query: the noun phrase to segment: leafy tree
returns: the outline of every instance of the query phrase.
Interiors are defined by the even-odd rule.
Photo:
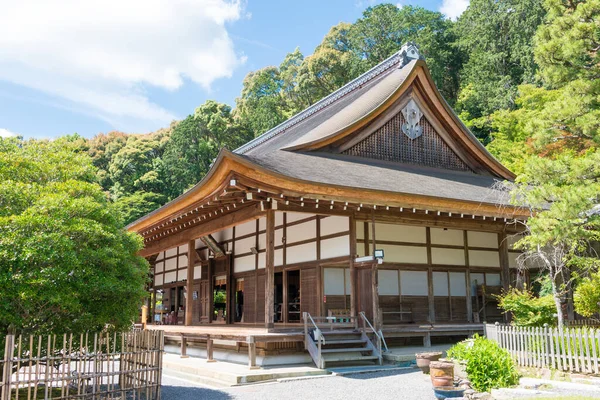
[[[160,207],[166,202],[166,196],[154,192],[136,191],[131,194],[120,197],[115,203],[115,209],[119,211],[123,219],[125,225],[126,225],[138,219]]]
[[[0,332],[5,332],[10,325],[24,335],[83,331],[101,329],[108,325],[121,329],[127,328],[136,316],[145,294],[144,288],[148,275],[148,263],[136,254],[142,247],[141,237],[124,231],[118,214],[96,181],[96,171],[91,158],[67,138],[53,141],[23,141],[15,139],[0,139]]]
[[[240,120],[247,124],[256,137],[273,127],[286,120],[288,115],[281,93],[284,84],[279,71],[277,67],[272,66],[251,72],[244,78],[242,91],[240,97],[236,99],[237,111]]]
[[[434,80],[445,98],[452,104],[456,99],[458,88],[458,73],[462,64],[462,55],[454,49],[453,44],[456,40],[453,29],[453,22],[440,13],[409,5],[399,8],[391,4],[383,4],[367,8],[362,17],[351,26],[349,34],[350,38],[350,50],[356,53],[361,62],[360,68],[356,71],[355,76],[376,65],[400,49],[406,42],[413,41],[419,46],[421,52],[425,58]]]
[[[498,297],[499,301],[499,307],[503,309],[505,313],[511,313],[513,317],[513,323],[518,326],[527,326],[540,327],[545,324],[556,325],[555,308],[554,301],[552,295],[536,296],[531,292],[527,290],[510,289],[510,290]]]
[[[534,263],[549,274],[552,285],[552,293],[560,326],[564,325],[564,311],[567,307],[574,279],[590,270],[597,269],[600,260],[589,253],[591,244],[600,240],[600,215],[594,212],[600,202],[600,151],[590,153],[583,157],[575,157],[569,153],[565,153],[553,159],[533,157],[529,159],[522,174],[518,177],[512,189],[513,202],[517,205],[531,210],[531,216],[523,224],[526,234],[516,245],[525,251],[520,263]]]
[[[196,109],[195,115],[190,115],[175,127],[165,148],[163,159],[163,172],[167,186],[166,191],[170,199],[178,196],[200,180],[208,171],[211,165],[221,148],[226,147],[230,149],[234,149],[251,139],[252,135],[250,130],[233,118],[230,107],[213,101],[208,101]]]
[[[456,106],[462,118],[478,137],[485,142],[489,141],[490,126],[487,116],[498,110],[514,108],[518,85],[535,82],[536,65],[533,50],[533,37],[545,14],[541,0],[472,0],[468,8],[458,20],[456,26],[457,48],[466,58],[463,68],[460,73],[461,87]]]
[[[581,315],[587,317],[591,317],[600,313],[600,272],[597,271],[589,277],[584,278],[578,285],[575,291],[574,300],[575,310]]]

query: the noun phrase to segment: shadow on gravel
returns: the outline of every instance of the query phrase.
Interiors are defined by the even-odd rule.
[[[161,396],[161,400],[228,400],[233,399],[233,397],[224,392],[207,388],[176,386],[162,386]]]

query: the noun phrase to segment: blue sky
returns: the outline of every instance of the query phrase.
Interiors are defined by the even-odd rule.
[[[225,0],[89,0],[84,2],[31,0],[0,0],[0,97],[0,136],[19,134],[26,137],[51,138],[74,132],[90,137],[100,132],[119,130],[131,133],[145,133],[168,125],[171,120],[183,118],[206,100],[213,99],[233,105],[240,92],[243,78],[248,72],[269,65],[278,65],[287,53],[299,47],[305,55],[310,54],[331,26],[343,21],[353,23],[367,6],[378,3],[372,0],[305,0],[300,2],[267,0],[248,0],[244,3]],[[397,3],[418,5],[456,17],[468,5],[468,0],[423,0]]]

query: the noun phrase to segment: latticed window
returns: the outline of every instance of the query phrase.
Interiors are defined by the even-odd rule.
[[[472,171],[465,162],[461,160],[436,132],[429,122],[423,117],[420,122],[424,133],[415,139],[411,139],[403,133],[401,127],[406,121],[400,112],[379,129],[369,136],[343,152],[345,154],[382,160],[400,162],[461,171]]]

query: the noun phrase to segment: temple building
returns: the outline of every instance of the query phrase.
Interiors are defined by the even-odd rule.
[[[516,251],[511,248],[517,229],[514,221],[528,217],[523,211],[510,205],[506,192],[497,189],[499,182],[514,180],[514,175],[491,155],[461,121],[440,94],[417,47],[409,42],[396,54],[293,117],[232,152],[222,149],[208,174],[185,194],[127,226],[144,237],[143,255],[152,265],[150,320],[158,324],[197,326],[261,327],[267,332],[299,331],[306,312],[312,319],[362,315],[387,337],[421,335],[424,324],[428,327],[428,334],[448,335],[482,330],[481,322],[503,320],[492,295],[516,280]]]

